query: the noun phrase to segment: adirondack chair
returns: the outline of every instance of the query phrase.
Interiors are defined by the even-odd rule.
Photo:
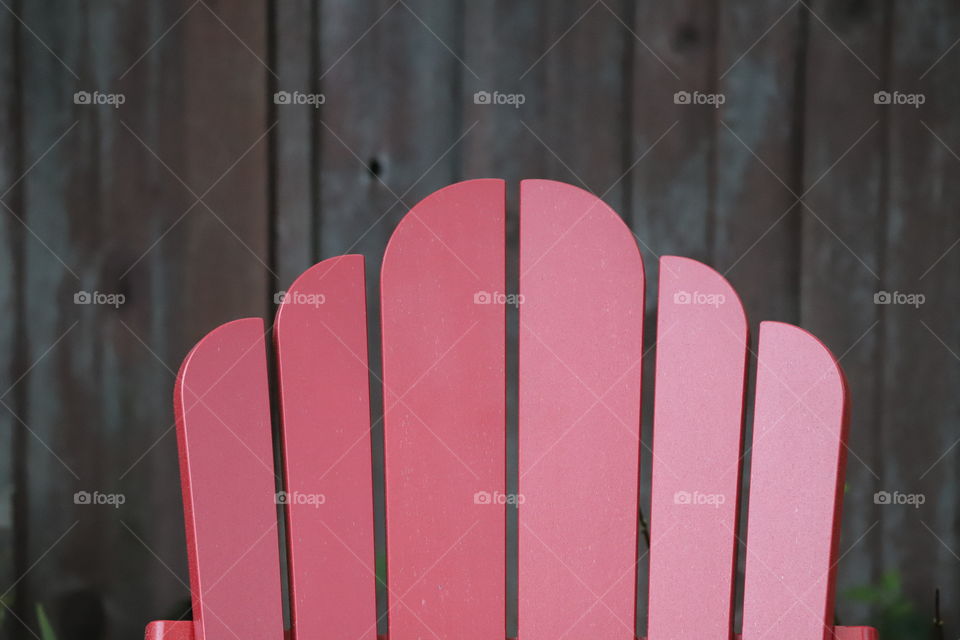
[[[518,635],[520,640],[634,639],[638,530],[642,332],[645,308],[643,264],[633,237],[618,215],[595,196],[567,184],[535,179],[521,183],[519,285],[519,492],[509,497],[505,489],[505,303],[505,187],[500,180],[472,180],[441,189],[413,207],[393,233],[383,261],[381,281],[389,640],[503,640],[505,633],[505,504],[519,503]],[[176,382],[175,403],[194,620],[150,623],[147,640],[270,640],[283,638],[278,500],[284,504],[291,628],[295,640],[377,640],[365,278],[363,257],[350,255],[323,261],[305,272],[289,289],[272,327],[283,464],[275,469],[264,323],[259,318],[234,321],[211,331],[187,356]],[[648,640],[732,639],[748,345],[748,326],[738,296],[721,275],[693,259],[662,257],[659,277],[650,518]],[[833,626],[834,581],[845,458],[847,399],[843,372],[825,345],[798,327],[766,321],[759,330],[743,593],[742,640],[876,640],[875,629]]]

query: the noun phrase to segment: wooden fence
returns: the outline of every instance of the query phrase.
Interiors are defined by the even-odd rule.
[[[172,2],[5,0],[0,8],[0,202],[0,404],[0,584],[8,634],[26,639],[39,603],[63,638],[136,638],[147,619],[184,614],[186,567],[171,398],[175,370],[191,345],[216,324],[242,316],[273,316],[275,294],[318,259],[347,252],[363,253],[375,274],[387,237],[405,211],[425,194],[459,179],[488,176],[508,178],[512,241],[515,251],[517,179],[547,176],[593,190],[624,216],[638,236],[654,286],[657,255],[678,254],[704,261],[726,274],[741,294],[753,328],[761,318],[795,322],[817,334],[841,357],[853,390],[852,436],[841,549],[839,620],[848,625],[888,612],[887,629],[913,625],[913,615],[894,615],[889,602],[910,601],[923,625],[933,616],[934,588],[941,588],[948,634],[960,629],[960,510],[956,493],[960,468],[960,215],[960,6],[947,0],[666,2],[489,0],[277,1],[176,0]],[[647,501],[649,456],[641,460]],[[887,575],[895,573],[903,584],[900,596]]]

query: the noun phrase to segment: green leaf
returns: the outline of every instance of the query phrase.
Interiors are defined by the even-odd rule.
[[[40,631],[41,640],[57,640],[56,635],[50,622],[41,604],[37,603],[36,606],[36,614]]]

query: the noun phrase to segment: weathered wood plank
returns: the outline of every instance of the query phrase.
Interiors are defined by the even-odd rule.
[[[883,568],[901,573],[905,592],[926,619],[931,611],[935,587],[940,587],[944,603],[954,602],[960,589],[957,482],[958,464],[957,419],[960,414],[960,361],[960,305],[956,304],[960,275],[960,220],[956,213],[960,200],[960,123],[956,116],[960,87],[956,82],[960,68],[960,53],[954,47],[960,28],[960,7],[948,2],[935,0],[894,6],[892,21],[892,56],[888,91],[924,95],[925,103],[917,109],[907,104],[888,104],[889,195],[883,286],[889,292],[924,294],[925,302],[917,308],[894,298],[881,312],[884,352],[880,430],[882,452],[881,487],[895,500],[893,493],[924,495],[923,506],[889,504],[879,508]],[[944,633],[957,635],[956,615]]]
[[[20,391],[11,388],[18,375],[17,356],[25,351],[15,337],[23,325],[18,285],[22,256],[22,236],[25,232],[6,207],[16,210],[22,209],[17,180],[22,171],[19,154],[20,142],[17,124],[19,100],[16,90],[18,80],[17,51],[20,29],[12,13],[4,12],[0,17],[0,42],[4,42],[3,55],[0,59],[0,86],[7,88],[0,100],[0,201],[5,205],[0,207],[0,310],[0,402],[19,412]],[[15,516],[15,487],[16,461],[23,458],[16,453],[25,434],[8,410],[0,404],[0,583],[6,592],[0,599],[0,634],[11,638],[15,624],[14,615],[2,606],[13,606],[17,591],[15,587],[9,588],[22,568],[16,564],[15,551],[23,537],[17,535]]]
[[[461,11],[458,3],[430,3],[426,1],[359,3],[342,0],[326,0],[318,6],[319,85],[326,98],[317,130],[319,141],[319,216],[316,241],[320,258],[347,253],[360,253],[367,257],[367,272],[377,274],[389,235],[408,208],[433,191],[459,179],[463,139],[473,134],[460,118],[462,64],[459,60]],[[368,307],[369,361],[373,374],[371,378],[372,435],[378,575],[384,578],[383,477],[383,450],[380,330],[379,278],[368,278]],[[386,633],[386,591],[378,582],[378,633]]]
[[[806,13],[797,2],[782,0],[761,4],[742,0],[726,3],[719,17],[717,53],[717,89],[726,98],[719,115],[717,146],[715,230],[713,236],[714,265],[730,279],[742,298],[748,318],[796,321],[797,313],[800,208],[796,203],[799,186],[798,119],[803,104],[802,75],[802,46]]]
[[[874,530],[860,540],[875,522],[878,514],[873,501],[881,469],[879,440],[876,431],[882,404],[876,380],[882,326],[876,324],[881,309],[873,304],[873,294],[881,288],[884,179],[884,124],[890,111],[873,104],[873,94],[886,67],[885,7],[883,3],[852,3],[832,1],[812,3],[806,75],[806,104],[803,129],[804,166],[802,188],[806,193],[802,210],[800,324],[823,340],[842,359],[851,397],[851,421],[840,553],[846,553],[838,568],[838,619],[845,624],[866,624],[874,621],[868,607],[842,596],[851,587],[875,583],[880,574],[878,558],[880,535]]]
[[[629,207],[629,181],[624,176],[630,146],[626,128],[630,113],[631,97],[625,79],[624,64],[632,56],[634,39],[626,25],[632,24],[631,3],[621,1],[598,3],[587,0],[572,0],[552,5],[543,11],[544,47],[541,56],[528,67],[521,79],[539,76],[543,91],[543,115],[525,121],[530,134],[544,147],[544,176],[536,176],[568,182],[594,192],[624,217]]]
[[[317,136],[318,118],[323,116],[318,79],[316,37],[318,28],[316,18],[317,5],[306,0],[291,0],[271,4],[273,33],[271,40],[272,66],[279,77],[273,79],[272,106],[277,124],[274,134],[271,168],[273,253],[279,288],[287,287],[316,260],[317,197],[320,178],[317,173]],[[295,92],[313,98],[314,103],[294,104],[292,97]]]
[[[40,361],[22,384],[27,385],[26,424],[36,433],[27,450],[28,563],[48,552],[27,577],[31,592],[46,605],[59,631],[106,638],[137,637],[148,619],[165,615],[186,593],[184,547],[170,401],[174,369],[191,344],[211,327],[240,315],[261,315],[266,305],[266,146],[257,140],[266,130],[266,72],[257,57],[265,58],[265,5],[172,4],[150,9],[107,3],[59,7],[46,2],[23,6],[22,18],[55,53],[32,37],[23,40],[24,157],[36,159],[74,123],[78,124],[24,179],[25,220],[49,248],[32,239],[25,246],[28,361]],[[74,91],[122,93],[127,100],[119,107],[73,103]],[[124,305],[73,305],[75,292],[123,293]],[[76,491],[124,496],[122,507],[73,503]],[[210,188],[204,204],[190,205]],[[215,182],[242,156],[221,182]]]
[[[657,301],[659,261],[655,258],[661,255],[676,255],[709,262],[711,250],[711,222],[717,119],[719,111],[714,106],[683,103],[685,95],[715,93],[716,72],[715,61],[717,10],[694,1],[671,3],[639,3],[633,29],[640,39],[634,46],[632,86],[632,142],[631,162],[638,161],[629,178],[633,199],[631,222],[647,258],[649,284],[648,309],[653,312]]]

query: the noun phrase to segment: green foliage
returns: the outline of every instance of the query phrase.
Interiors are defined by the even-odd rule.
[[[871,621],[871,626],[877,627],[881,640],[914,640],[931,637],[933,627],[932,618],[921,614],[903,594],[899,574],[893,571],[883,575],[879,583],[875,585],[865,585],[849,589],[843,595],[848,599],[869,605],[878,617]]]
[[[40,634],[41,640],[57,640],[56,635],[42,605],[38,603],[36,605],[36,613]]]

